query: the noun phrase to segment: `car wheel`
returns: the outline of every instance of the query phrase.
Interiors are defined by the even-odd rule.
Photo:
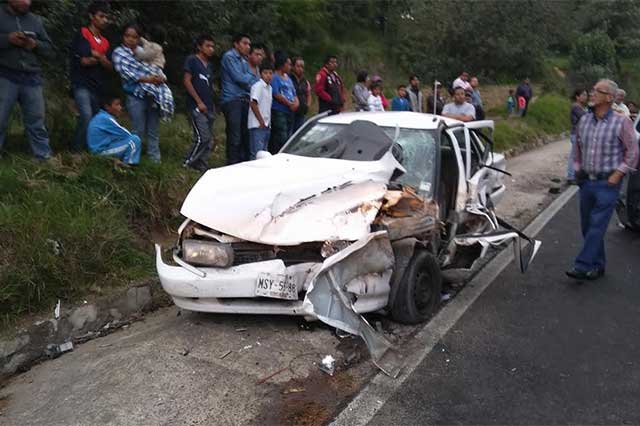
[[[391,311],[393,319],[399,322],[409,324],[416,324],[427,320],[434,311],[440,301],[442,285],[442,277],[438,263],[432,255],[425,250],[416,250],[408,266],[400,283]]]

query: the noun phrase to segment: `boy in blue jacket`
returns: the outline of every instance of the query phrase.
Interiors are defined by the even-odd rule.
[[[133,134],[119,124],[116,119],[122,115],[122,104],[120,98],[114,95],[105,97],[101,103],[101,109],[90,121],[87,132],[87,140],[89,151],[93,154],[116,157],[122,160],[125,164],[132,165],[138,164],[140,160],[141,150],[141,141],[138,135]]]

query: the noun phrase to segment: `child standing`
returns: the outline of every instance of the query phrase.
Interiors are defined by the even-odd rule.
[[[507,110],[509,115],[511,115],[515,110],[515,100],[514,91],[513,89],[509,89],[509,94],[507,100]]]
[[[271,83],[273,76],[273,67],[270,62],[264,60],[260,68],[260,73],[261,79],[252,85],[250,92],[250,108],[248,116],[248,123],[250,146],[250,160],[255,160],[258,151],[267,151],[270,137],[270,128],[272,100],[272,90]]]
[[[392,111],[411,111],[409,100],[407,98],[406,86],[400,85],[397,89],[397,96],[392,99],[391,107]]]
[[[371,88],[371,93],[368,99],[369,111],[376,112],[384,112],[385,110],[382,103],[381,94],[382,88],[378,83],[374,83]]]
[[[526,110],[527,104],[526,98],[522,96],[518,96],[517,99],[518,103],[519,113],[520,116],[524,116]]]

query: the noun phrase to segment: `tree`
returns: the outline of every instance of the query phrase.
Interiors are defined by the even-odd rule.
[[[600,78],[605,78],[616,79],[616,53],[614,43],[607,34],[601,31],[594,32],[585,34],[579,37],[573,47],[570,57],[571,79],[572,83],[577,86],[588,87]]]

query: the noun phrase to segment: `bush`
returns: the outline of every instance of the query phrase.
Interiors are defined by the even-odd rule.
[[[616,53],[614,43],[605,32],[596,31],[582,35],[578,38],[572,49],[570,57],[571,75],[571,81],[574,86],[590,87],[596,81],[601,78],[616,79]]]
[[[547,134],[558,134],[569,130],[569,115],[571,104],[570,99],[554,94],[545,94],[531,103],[524,118],[525,122],[531,127]]]

